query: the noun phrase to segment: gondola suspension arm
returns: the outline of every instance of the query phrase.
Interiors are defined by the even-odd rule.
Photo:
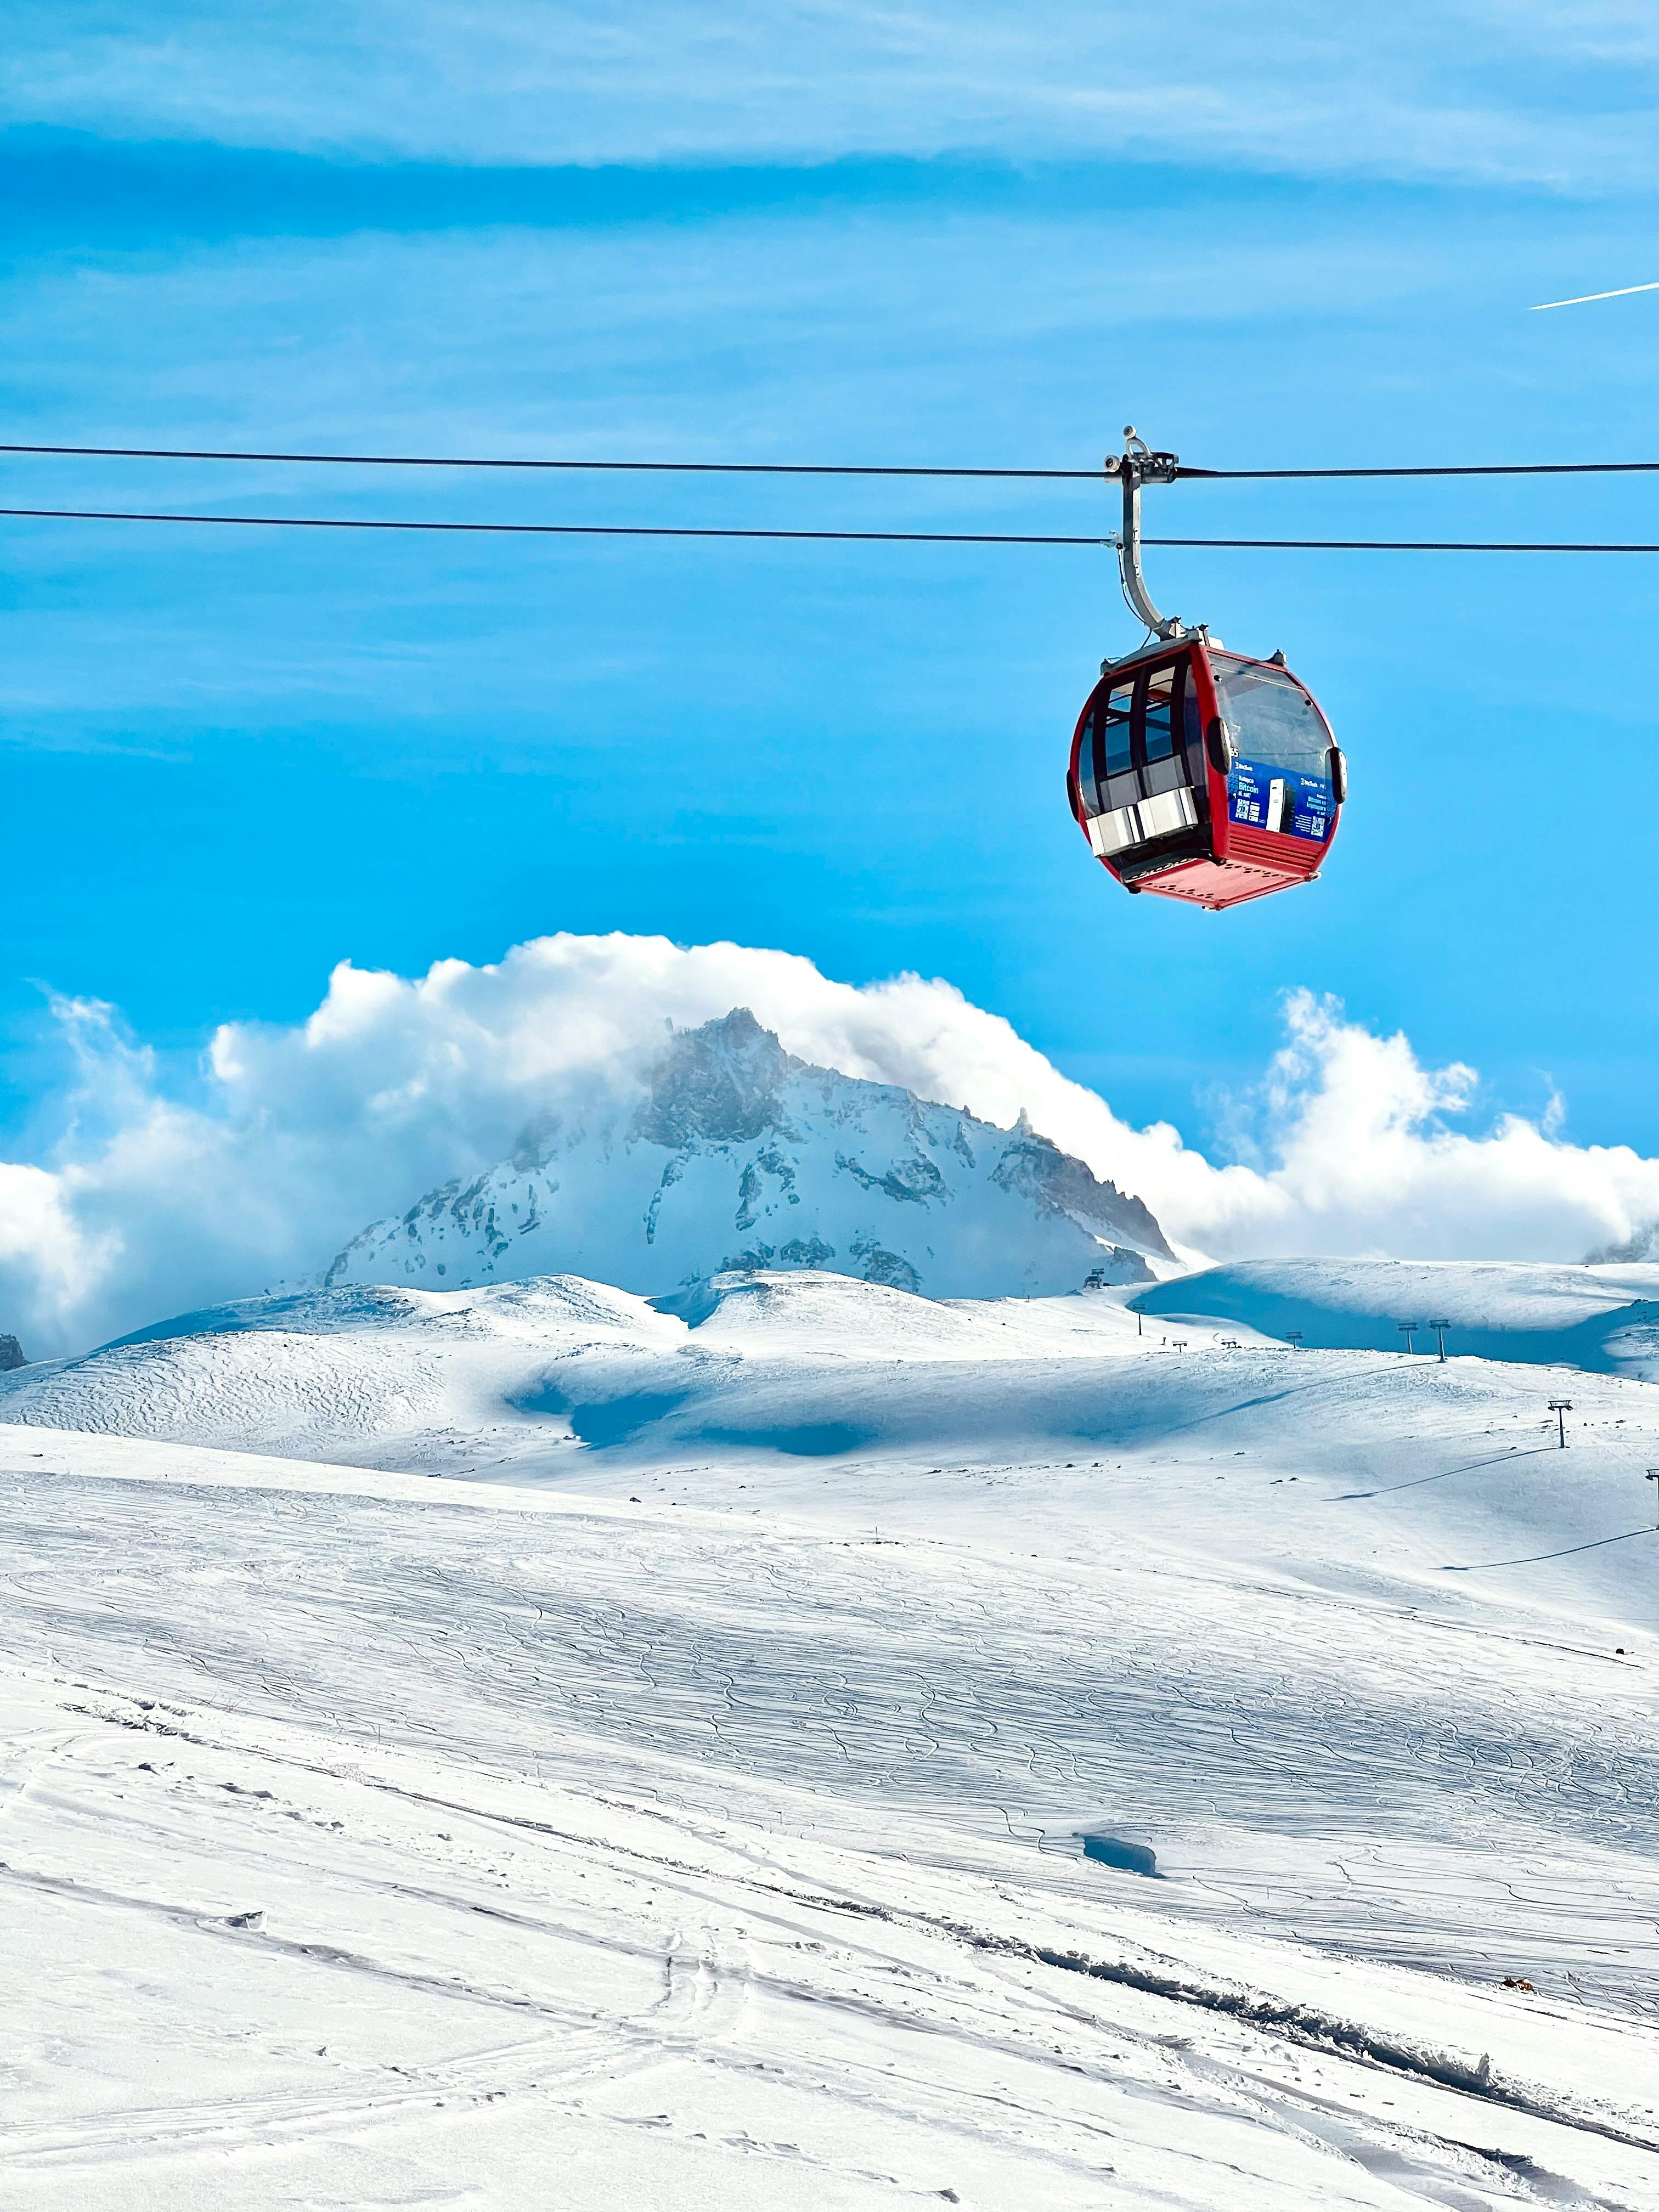
[[[1122,487],[1122,529],[1109,539],[1118,551],[1123,596],[1131,611],[1158,639],[1173,640],[1184,635],[1183,625],[1176,617],[1164,617],[1148,595],[1141,567],[1140,495],[1142,484],[1174,483],[1178,473],[1178,458],[1172,453],[1150,450],[1132,426],[1126,426],[1122,455],[1108,456],[1104,465],[1106,476],[1117,476]]]

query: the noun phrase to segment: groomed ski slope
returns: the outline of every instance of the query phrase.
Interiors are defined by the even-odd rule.
[[[194,1330],[9,1379],[2,1415],[0,1948],[14,1970],[0,2201],[23,2206],[519,2205],[1638,2206],[1659,2203],[1659,1882],[1650,1664],[1659,1546],[1644,1466],[1659,1466],[1659,1389],[1630,1376],[1359,1350],[1286,1352],[1242,1327],[1139,1320],[1113,1295],[945,1308],[841,1278],[788,1276],[718,1285],[682,1315],[567,1278],[446,1297],[355,1291],[221,1310]],[[1155,1880],[1085,1856],[1084,1835],[1152,1848]],[[1568,1451],[1544,1428],[1552,1395],[1573,1398]]]

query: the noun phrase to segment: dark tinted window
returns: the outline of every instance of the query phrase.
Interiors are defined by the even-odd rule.
[[[1078,744],[1077,778],[1080,801],[1085,811],[1091,812],[1098,811],[1094,754],[1095,714],[1091,712],[1083,724]]]
[[[1184,660],[1174,668],[1156,669],[1147,675],[1145,706],[1145,759],[1147,764],[1169,759],[1176,750],[1174,696],[1185,667]]]
[[[1103,738],[1104,769],[1108,777],[1125,772],[1130,765],[1133,686],[1127,684],[1115,688],[1097,714]]]
[[[1192,678],[1189,664],[1182,663],[1182,708],[1185,743],[1189,762],[1195,777],[1202,781],[1201,758],[1203,749],[1203,733],[1196,684]]]
[[[1161,836],[1207,818],[1208,806],[1198,703],[1189,653],[1184,651],[1173,659],[1140,670],[1104,687],[1097,697],[1079,744],[1078,771],[1080,799],[1085,816],[1117,815],[1121,810],[1139,807],[1140,839]],[[1171,796],[1184,791],[1185,800]]]

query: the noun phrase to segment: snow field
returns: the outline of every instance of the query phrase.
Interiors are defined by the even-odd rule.
[[[1399,1324],[1414,1321],[1416,1351],[1437,1350],[1436,1334],[1425,1324],[1436,1316],[1448,1322],[1448,1348],[1465,1355],[1625,1373],[1643,1380],[1659,1380],[1659,1266],[1650,1263],[1578,1267],[1489,1263],[1318,1260],[1255,1261],[1216,1267],[1158,1285],[1133,1299],[1146,1315],[1225,1328],[1244,1325],[1272,1338],[1297,1328],[1310,1346],[1400,1351],[1407,1345]]]
[[[32,2207],[502,2204],[605,2205],[1360,2206],[1659,2203],[1659,1875],[1650,1656],[1659,1604],[1646,1462],[1659,1467],[1659,1392],[1626,1373],[1571,1374],[1571,1449],[1544,1433],[1559,1370],[1354,1349],[1290,1353],[1236,1321],[1136,1317],[1119,1294],[942,1306],[843,1279],[792,1274],[720,1285],[684,1317],[568,1277],[446,1296],[354,1290],[255,1302],[0,1385],[0,1954],[17,1966],[0,2200]],[[1085,1833],[1152,1846],[1156,1881],[1086,1860]]]
[[[939,1697],[921,1725],[904,1711],[921,1610],[939,1608],[909,1545],[847,1546],[817,1530],[773,1530],[732,1561],[731,1523],[685,1508],[643,1514],[568,1500],[64,1435],[12,1494],[0,1912],[31,1998],[10,2054],[6,2201],[27,2205],[516,2203],[556,2170],[563,2203],[1122,2204],[1510,2203],[1529,2172],[1553,2201],[1642,2201],[1653,2179],[1652,2031],[1564,1990],[1532,1997],[1307,1950],[1263,1911],[1240,1934],[1164,1912],[1180,1883],[1128,1883],[972,1814],[987,1774],[1061,1756],[987,1674],[1001,1718]],[[958,1598],[982,1643],[1008,1563],[987,1563]],[[966,1738],[921,1794],[892,1776],[958,1732]],[[9,1466],[46,1440],[13,1430],[0,1443]],[[1040,1645],[1020,1662],[1033,1682],[1053,1676]],[[972,1748],[1010,1723],[1019,1748]]]

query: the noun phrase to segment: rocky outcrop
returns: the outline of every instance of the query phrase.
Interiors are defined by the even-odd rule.
[[[0,1372],[12,1371],[21,1368],[28,1364],[18,1339],[11,1334],[0,1334]]]
[[[649,1097],[635,1118],[633,1133],[639,1139],[674,1150],[696,1143],[722,1145],[744,1142],[781,1125],[781,1087],[791,1074],[804,1069],[744,1007],[697,1029],[679,1033],[649,1074]]]
[[[1006,1147],[994,1172],[994,1179],[1006,1188],[1024,1193],[1037,1204],[1063,1214],[1096,1234],[1127,1236],[1143,1249],[1173,1261],[1174,1256],[1156,1219],[1142,1201],[1097,1178],[1088,1166],[1033,1131],[1023,1115],[1013,1141]]]

